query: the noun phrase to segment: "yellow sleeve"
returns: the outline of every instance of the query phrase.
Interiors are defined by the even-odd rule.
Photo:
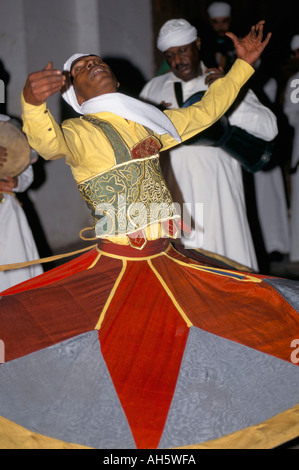
[[[183,141],[186,140],[210,126],[215,122],[227,111],[234,101],[238,94],[241,88],[251,76],[255,70],[246,62],[238,58],[232,67],[225,77],[217,80],[210,86],[201,101],[187,108],[172,109],[164,111],[174,124]],[[178,144],[170,135],[166,134],[158,137],[163,145],[163,151]]]
[[[37,151],[37,153],[47,160],[56,159],[71,156],[70,150],[66,144],[61,128],[55,121],[45,103],[39,106],[36,106],[26,103],[22,94],[21,102],[22,104],[22,112],[23,130],[27,137],[29,143],[32,148]]]

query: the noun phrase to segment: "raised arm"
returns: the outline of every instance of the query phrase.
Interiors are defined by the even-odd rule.
[[[22,103],[22,110],[23,130],[27,137],[30,146],[40,155],[46,159],[56,159],[70,156],[70,151],[66,144],[61,128],[55,121],[49,110],[47,109],[46,102],[48,98],[61,90],[65,83],[65,77],[59,69],[53,69],[53,63],[49,62],[43,70],[32,73],[28,76],[26,83],[23,90]]]
[[[53,63],[49,62],[41,71],[35,72],[30,74],[27,79],[25,86],[23,90],[23,95],[26,102],[31,105],[38,106],[46,102],[47,98],[53,95],[61,90],[65,83],[65,77],[59,69],[53,69]]]
[[[264,27],[265,21],[261,20],[254,26],[252,26],[250,31],[246,37],[242,38],[237,38],[236,35],[231,32],[227,32],[226,34],[233,42],[237,53],[237,57],[247,62],[252,66],[260,56],[263,51],[269,42],[271,37],[272,33],[268,33],[265,39],[263,40]]]
[[[236,98],[239,92],[242,87],[254,72],[252,65],[257,60],[268,43],[272,34],[270,32],[263,41],[263,29],[264,21],[261,21],[254,26],[246,37],[242,39],[238,38],[232,33],[227,34],[233,41],[237,50],[238,58],[225,76],[214,81],[208,89],[201,101],[185,109],[172,109],[163,111],[173,122],[183,141],[188,139],[210,126],[220,118],[230,107]],[[167,136],[162,136],[163,151],[177,144]]]

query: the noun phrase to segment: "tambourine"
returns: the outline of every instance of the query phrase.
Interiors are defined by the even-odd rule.
[[[0,121],[0,146],[5,147],[7,152],[7,161],[0,166],[0,179],[6,176],[13,177],[17,176],[27,168],[31,162],[30,157],[31,153],[31,149],[25,135],[13,124],[8,121]]]

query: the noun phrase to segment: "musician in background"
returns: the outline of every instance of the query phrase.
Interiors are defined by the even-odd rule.
[[[182,236],[181,243],[187,248],[200,248],[223,256],[257,271],[259,270],[251,234],[246,214],[241,166],[239,162],[220,147],[206,146],[195,143],[191,145],[181,145],[170,151],[170,164],[165,176],[175,202],[183,204],[183,217],[187,208],[192,212],[188,214],[193,220],[192,232],[190,236]],[[157,42],[158,49],[163,52],[171,71],[163,75],[155,77],[145,85],[140,96],[144,100],[171,108],[179,107],[178,97],[175,91],[175,82],[180,83],[183,103],[194,93],[207,90],[209,85],[223,74],[221,69],[207,69],[201,58],[201,41],[198,36],[196,28],[183,19],[167,21],[160,30]],[[249,89],[244,98],[234,106],[229,115],[230,124],[239,126],[256,137],[270,141],[277,135],[276,116],[267,108],[261,104],[253,92]]]
[[[33,170],[31,164],[17,176],[5,176],[4,172],[8,159],[8,153],[7,148],[0,145],[0,171],[1,175],[0,184],[0,265],[31,261],[40,258],[25,214],[16,196],[16,193],[23,192],[30,186],[33,181]],[[42,273],[43,270],[40,264],[23,268],[3,271],[0,271],[0,292],[10,287]],[[0,114],[0,121],[9,121],[14,122],[6,115]],[[33,150],[30,155],[36,154]]]
[[[232,13],[230,4],[226,2],[212,2],[207,9],[207,13],[211,30],[205,39],[206,40],[205,47],[212,56],[210,63],[211,65],[214,61],[216,65],[221,66],[224,71],[227,72],[237,58],[236,51],[231,40],[224,34],[232,29]],[[208,55],[206,60],[209,60]]]

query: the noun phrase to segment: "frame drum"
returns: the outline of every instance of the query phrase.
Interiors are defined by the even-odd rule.
[[[0,178],[7,176],[12,177],[17,176],[25,170],[29,166],[30,162],[31,149],[25,136],[22,131],[8,121],[0,121],[0,146],[5,147],[7,151],[7,161],[3,162],[3,166],[0,166]]]

